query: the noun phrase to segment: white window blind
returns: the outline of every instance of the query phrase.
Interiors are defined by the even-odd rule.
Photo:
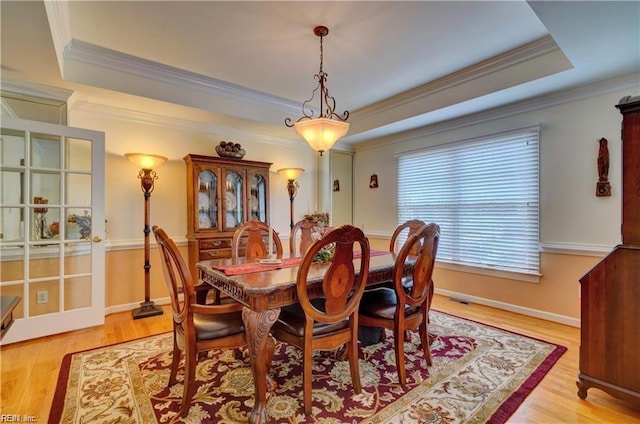
[[[435,222],[441,226],[441,236],[438,249],[438,260],[450,263],[531,274],[539,274],[539,129],[537,126],[464,141],[401,155],[398,159],[398,222],[402,223],[409,219],[421,219],[426,222]]]

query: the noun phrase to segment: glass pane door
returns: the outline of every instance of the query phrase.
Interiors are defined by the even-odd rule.
[[[249,200],[251,219],[267,222],[267,202],[268,198],[267,187],[267,181],[266,176],[261,173],[253,171],[249,171],[251,174],[249,181],[250,193]]]
[[[198,229],[216,229],[218,226],[218,209],[217,192],[218,178],[216,174],[210,170],[206,169],[199,172],[198,177]]]
[[[240,227],[244,222],[244,212],[243,208],[244,204],[244,200],[243,196],[244,190],[244,182],[242,172],[238,171],[227,170],[225,173],[225,191],[224,196],[225,208],[225,229]]]
[[[10,343],[104,323],[104,187],[104,135],[97,132],[44,123],[3,117],[0,139],[1,198],[2,202],[0,221],[0,291],[3,296],[11,295],[22,297],[15,313],[16,321],[1,343]]]

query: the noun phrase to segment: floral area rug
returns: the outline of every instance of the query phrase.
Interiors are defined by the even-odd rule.
[[[273,423],[320,423],[335,424],[358,423],[504,423],[565,351],[564,347],[431,310],[429,327],[433,365],[427,368],[419,343],[418,332],[411,333],[411,341],[405,341],[407,384],[404,388],[398,384],[392,336],[389,332],[383,342],[361,347],[360,367],[362,392],[356,395],[352,389],[348,362],[339,360],[331,353],[319,353],[313,359],[313,412],[305,417],[302,404],[302,351],[292,346],[278,342],[270,371],[278,387],[268,398],[268,413]],[[172,387],[167,387],[171,360],[172,334],[168,333],[103,348],[67,355],[64,359],[48,423],[245,423],[253,405],[253,384],[248,358],[236,360],[231,350],[214,350],[202,354],[196,370],[197,387],[188,417],[180,419],[178,415],[183,391],[182,379]],[[178,376],[183,376],[181,367]]]

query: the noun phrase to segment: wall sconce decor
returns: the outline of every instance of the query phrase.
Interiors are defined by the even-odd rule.
[[[611,187],[608,180],[609,164],[608,140],[602,137],[599,141],[599,149],[597,161],[597,165],[599,178],[596,187],[596,197],[604,197],[611,196]]]
[[[153,169],[158,167],[168,159],[162,156],[140,153],[128,153],[124,155],[140,169],[138,176],[141,182],[141,189],[144,194],[144,270],[145,300],[141,303],[139,308],[133,310],[133,319],[149,317],[163,314],[163,310],[150,300],[150,271],[149,254],[150,250],[149,237],[150,232],[149,223],[150,212],[149,201],[151,193],[154,189],[154,181],[158,178],[156,173]]]
[[[304,173],[304,169],[300,168],[282,168],[277,171],[281,176],[288,180],[287,188],[289,196],[290,202],[290,228],[293,228],[294,224],[293,218],[294,212],[294,199],[297,194],[297,190],[299,186],[298,182],[296,180]]]
[[[335,179],[333,182],[333,191],[335,192],[339,192],[340,190],[340,184],[338,179]]]
[[[339,139],[348,133],[349,123],[346,122],[349,116],[349,112],[345,111],[342,116],[335,113],[335,98],[329,95],[328,89],[325,85],[327,80],[327,75],[323,70],[323,37],[327,36],[329,31],[327,27],[323,26],[318,26],[314,28],[314,34],[320,38],[320,66],[319,73],[314,75],[314,78],[318,80],[318,85],[313,91],[311,98],[305,101],[302,106],[302,111],[303,115],[293,124],[291,118],[285,118],[285,125],[289,127],[295,127],[296,133],[305,139],[312,148],[320,153],[321,157],[323,152],[329,150],[335,143]],[[319,90],[320,101],[319,116],[314,118],[315,112],[308,105],[313,99],[317,90]]]
[[[372,174],[370,178],[369,188],[378,188],[378,179],[376,174]]]

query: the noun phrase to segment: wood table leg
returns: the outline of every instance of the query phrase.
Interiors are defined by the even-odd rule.
[[[244,306],[242,314],[246,332],[249,355],[254,380],[255,392],[254,406],[248,418],[250,424],[263,424],[269,422],[266,406],[266,401],[268,386],[273,385],[269,378],[268,373],[275,350],[275,342],[273,338],[270,334],[271,327],[276,320],[280,313],[280,308],[261,311],[254,311]]]

